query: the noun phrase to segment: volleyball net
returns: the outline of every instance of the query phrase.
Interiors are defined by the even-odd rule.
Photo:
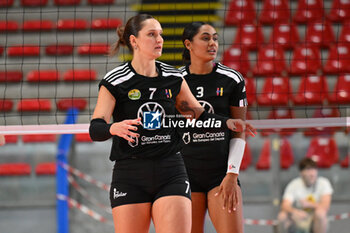
[[[349,48],[348,33],[350,32],[348,6],[342,1],[291,1],[287,0],[275,1],[256,1],[248,0],[226,1],[199,1],[179,3],[175,1],[124,1],[102,0],[76,1],[70,0],[44,1],[20,1],[3,0],[0,5],[0,116],[1,134],[78,133],[86,132],[97,98],[97,84],[104,74],[121,63],[131,59],[131,55],[124,49],[115,58],[106,57],[109,46],[117,40],[115,29],[132,16],[139,13],[148,13],[159,19],[164,31],[164,50],[160,60],[178,67],[182,65],[181,56],[183,46],[181,40],[182,30],[187,23],[200,20],[212,23],[218,31],[220,42],[220,49],[216,60],[241,72],[246,79],[247,96],[249,104],[248,119],[252,121],[257,128],[290,128],[292,124],[294,128],[317,127],[325,127],[329,124],[344,127],[348,126],[348,109],[350,101]],[[80,110],[76,125],[63,125],[67,109],[73,107]],[[272,122],[267,119],[280,119]]]
[[[190,1],[152,0],[0,0],[0,135],[54,135],[87,134],[90,120],[97,100],[99,82],[108,71],[131,58],[127,50],[123,49],[113,58],[106,56],[110,46],[117,40],[115,29],[126,22],[130,17],[139,13],[149,13],[159,20],[163,28],[164,45],[163,54],[159,60],[177,67],[182,66],[182,44],[181,37],[184,26],[193,21],[204,21],[213,24],[219,35],[219,52],[216,60],[242,73],[245,79],[247,96],[249,104],[247,118],[258,130],[262,137],[276,132],[281,139],[300,131],[307,135],[324,135],[328,138],[318,138],[316,147],[330,146],[329,140],[336,131],[346,140],[342,140],[342,154],[324,165],[331,166],[337,161],[350,156],[349,149],[344,147],[348,142],[350,119],[350,1],[294,0],[194,0]],[[92,182],[91,178],[78,172],[66,163],[72,137],[66,136],[60,138],[57,159],[57,184],[60,188],[57,193],[58,222],[61,229],[57,232],[68,232],[68,202],[99,221],[106,222],[104,218],[70,198],[68,192],[68,181],[75,189],[81,189],[67,173],[75,173]],[[271,158],[264,155],[266,147],[264,143],[256,165],[257,170],[270,167]],[[281,155],[281,166],[275,164],[271,167],[284,169],[294,162]],[[249,157],[245,153],[242,171],[249,162]],[[279,151],[290,148],[281,141]],[[246,224],[259,224],[258,220],[248,220]],[[281,189],[277,189],[272,198],[277,198]],[[260,224],[273,225],[275,220]]]

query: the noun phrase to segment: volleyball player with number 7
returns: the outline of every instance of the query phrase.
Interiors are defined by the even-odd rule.
[[[242,121],[215,116],[204,111],[202,107],[193,96],[181,74],[175,67],[154,60],[161,56],[163,43],[161,24],[150,15],[141,14],[130,18],[124,28],[118,28],[119,40],[116,45],[114,52],[118,51],[119,45],[126,45],[133,54],[132,61],[120,65],[106,74],[99,84],[100,89],[97,102],[90,125],[90,136],[95,141],[104,141],[113,136],[113,142],[110,157],[111,161],[116,161],[114,166],[110,193],[110,198],[115,229],[115,233],[145,233],[149,231],[150,222],[152,219],[157,233],[189,233],[191,229],[191,192],[187,175],[179,147],[181,139],[174,126],[165,127],[162,120],[168,116],[176,115],[176,109],[182,114],[203,121],[214,118],[224,126],[232,130],[243,131],[247,124]],[[112,116],[114,122],[110,123]]]
[[[228,130],[211,131],[200,129],[195,129],[184,133],[183,139],[185,144],[182,153],[190,181],[192,192],[192,233],[203,233],[206,211],[208,211],[213,224],[218,233],[243,233],[242,195],[238,178],[239,170],[245,147],[245,132],[232,132],[232,138]],[[185,27],[182,39],[185,49],[182,57],[187,65],[180,69],[193,94],[208,111],[228,117],[245,120],[247,104],[244,79],[240,73],[219,63],[214,63],[218,49],[218,35],[214,27],[204,22],[193,22]]]

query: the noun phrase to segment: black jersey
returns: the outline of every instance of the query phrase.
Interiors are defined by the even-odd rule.
[[[213,113],[227,117],[230,117],[230,106],[242,107],[247,105],[244,79],[240,73],[230,68],[219,63],[214,64],[212,72],[208,74],[202,75],[190,74],[188,66],[180,68],[181,73],[187,82],[193,94],[201,104],[208,112]],[[225,167],[227,166],[227,160],[229,149],[230,131],[226,129],[215,129],[196,128],[192,129],[180,129],[185,146],[182,151],[186,164],[189,168],[202,169]]]
[[[114,122],[118,122],[129,119],[141,118],[142,125],[138,126],[138,132],[141,136],[135,139],[134,143],[129,142],[123,138],[114,135],[110,158],[112,161],[135,157],[142,158],[158,157],[167,154],[172,154],[178,150],[180,138],[174,127],[163,127],[162,123],[165,116],[176,115],[175,100],[180,90],[183,79],[181,74],[176,68],[161,62],[156,61],[156,66],[159,76],[150,78],[136,73],[131,64],[131,62],[125,63],[108,72],[98,86],[104,85],[116,99],[116,104],[113,113],[113,118]]]

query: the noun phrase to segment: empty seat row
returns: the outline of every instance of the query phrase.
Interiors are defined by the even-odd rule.
[[[12,57],[20,57],[25,56],[29,57],[34,56],[40,56],[41,46],[37,45],[15,45],[7,47],[7,56]],[[109,51],[109,45],[105,43],[85,43],[78,46],[77,51],[79,55],[107,55]],[[70,44],[53,44],[51,45],[47,45],[45,49],[46,55],[53,56],[61,56],[72,55],[74,51],[74,46]],[[5,48],[0,47],[0,56]]]
[[[32,170],[32,166],[28,163],[21,162],[18,162],[14,163],[1,163],[0,166],[0,176],[27,176],[31,175]],[[35,167],[35,174],[40,176],[41,175],[55,175],[56,173],[56,163],[54,162],[41,162],[43,163],[38,163]]]
[[[328,50],[328,54],[326,59],[323,58],[319,47],[315,46],[303,45],[296,46],[292,52],[291,60],[285,59],[285,53],[282,47],[272,44],[268,45],[262,45],[257,52],[257,60],[255,66],[251,67],[249,55],[248,51],[239,45],[233,45],[223,53],[222,62],[226,65],[241,72],[244,75],[252,76],[248,74],[252,73],[254,76],[280,75],[299,75],[324,73],[325,74],[333,74],[346,73],[350,72],[350,44],[339,44],[331,46]]]
[[[228,12],[226,13],[225,20],[226,25],[238,25],[244,23],[253,23],[257,21],[263,24],[270,24],[293,21],[297,23],[305,23],[316,20],[327,18],[334,22],[339,22],[350,19],[350,2],[342,0],[334,0],[330,10],[326,15],[325,9],[323,4],[323,0],[298,0],[297,9],[292,16],[292,10],[289,5],[289,0],[266,0],[264,1],[260,15],[256,14],[258,13],[255,6],[255,0],[231,0],[228,7]]]
[[[296,24],[281,23],[274,25],[269,39],[268,43],[278,45],[288,49],[292,48],[298,44],[304,44],[315,45],[323,47],[328,47],[335,43],[348,43],[350,39],[349,37],[350,33],[350,22],[348,21],[344,22],[341,30],[339,36],[336,37],[330,21],[323,20],[325,21],[317,21],[307,24],[305,32],[305,38],[301,39]],[[263,30],[264,26],[253,24],[242,24],[237,27],[237,31],[234,38],[233,43],[249,49],[257,49],[260,45],[265,43],[265,40]]]
[[[325,99],[331,104],[350,104],[350,75],[339,75],[336,82],[333,92],[329,92],[327,82],[325,76],[311,75],[301,77],[301,79],[298,88],[294,93],[290,82],[290,78],[278,76],[268,77],[265,78],[261,91],[256,91],[256,81],[252,78],[246,78],[246,89],[248,101],[250,104],[257,103],[262,106],[287,106],[291,100],[294,105],[313,105],[324,104]]]
[[[49,0],[20,0],[21,6],[28,7],[43,7],[47,5],[48,5]],[[55,0],[53,1],[56,6],[70,6],[79,5],[81,2],[81,0]],[[115,0],[87,0],[88,4],[93,5],[100,5],[113,4]],[[13,6],[14,2],[14,0],[1,0],[0,3],[0,7],[9,7]]]
[[[17,102],[16,110],[20,112],[50,112],[52,109],[52,100],[48,99],[22,99]],[[85,110],[87,105],[87,100],[83,98],[66,98],[58,100],[57,99],[56,105],[57,109],[61,111],[66,111],[71,108],[76,108],[80,110],[81,111]],[[0,99],[0,112],[5,112],[12,111],[14,104],[12,100],[8,99]]]
[[[59,30],[85,30],[90,28],[94,30],[104,30],[115,29],[122,25],[122,20],[118,18],[101,18],[97,19],[93,19],[90,24],[86,19],[60,19],[56,23],[50,20],[25,20],[20,27],[18,22],[13,20],[4,21],[0,21],[0,32],[15,32],[19,30],[28,31],[48,31],[56,29]]]
[[[316,161],[318,168],[329,168],[338,163],[340,158],[339,151],[337,147],[336,141],[331,137],[322,137],[318,136],[312,138],[306,152],[305,156],[311,158]],[[282,138],[280,144],[279,152],[280,166],[281,169],[289,169],[293,165],[295,161],[294,157],[293,148],[291,144],[287,138]],[[267,170],[271,168],[271,139],[265,139],[257,161],[254,167],[258,170]],[[246,170],[250,166],[252,165],[252,153],[250,148],[249,141],[248,142],[245,149],[243,158],[240,169],[242,171]],[[340,166],[345,168],[349,166],[349,154],[340,161]]]
[[[31,70],[26,75],[26,81],[31,82],[56,82],[61,80],[61,73],[57,70]],[[97,79],[97,71],[90,69],[76,69],[72,70],[68,70],[63,73],[62,80],[71,82],[72,81],[92,81]],[[19,82],[23,80],[23,72],[19,71],[11,70],[5,71],[0,71],[0,82]]]

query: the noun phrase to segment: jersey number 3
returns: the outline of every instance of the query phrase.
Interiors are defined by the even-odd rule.
[[[204,88],[201,86],[200,86],[196,88],[197,91],[196,98],[200,98],[203,97],[204,93]]]

